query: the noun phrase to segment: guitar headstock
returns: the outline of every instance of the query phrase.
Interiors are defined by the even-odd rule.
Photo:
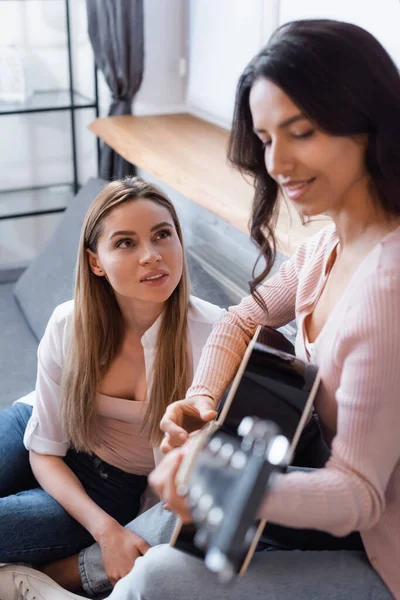
[[[255,534],[255,516],[269,482],[272,473],[285,467],[289,444],[287,438],[281,435],[277,427],[273,422],[258,419],[254,417],[246,417],[241,422],[236,436],[218,431],[205,441],[188,481],[188,500],[197,530],[193,543],[205,553],[205,564],[210,570],[219,574],[221,580],[228,581],[238,572]]]

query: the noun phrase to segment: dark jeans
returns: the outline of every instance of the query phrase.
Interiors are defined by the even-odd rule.
[[[65,511],[62,506],[39,486],[32,472],[29,462],[29,453],[23,445],[23,437],[27,423],[32,411],[32,407],[18,402],[0,413],[0,562],[27,562],[36,564],[48,562],[70,556],[95,542],[88,531],[84,528]],[[70,450],[64,459],[67,464],[79,479],[89,497],[99,506],[123,526],[136,517],[140,507],[140,498],[147,485],[147,477],[127,473],[106,463],[96,456]]]

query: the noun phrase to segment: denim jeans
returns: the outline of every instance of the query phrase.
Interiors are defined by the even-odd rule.
[[[30,406],[17,403],[0,413],[0,562],[27,562],[35,564],[45,563],[70,556],[95,542],[89,532],[67,513],[60,504],[40,487],[34,477],[29,462],[29,453],[23,445],[23,437],[26,425],[32,410]],[[127,473],[106,463],[96,456],[70,450],[63,459],[79,479],[89,497],[106,512],[123,525],[134,519],[140,509],[140,498],[147,485],[147,477]]]
[[[6,497],[21,491],[39,486],[30,467],[29,458],[29,454],[23,444],[23,439],[26,425],[32,413],[32,407],[26,404],[21,403],[17,403],[0,412],[0,498]]]
[[[126,527],[144,539],[151,546],[168,543],[171,538],[176,522],[176,516],[172,513],[163,509],[162,503],[158,503],[152,508],[141,514],[132,521]],[[98,544],[94,544],[89,547],[82,550],[79,555],[79,568],[82,586],[85,592],[90,596],[96,596],[112,590],[112,586],[109,581],[103,566],[101,550]]]

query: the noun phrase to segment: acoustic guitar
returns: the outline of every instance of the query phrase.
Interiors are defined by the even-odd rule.
[[[249,344],[232,383],[220,402],[217,418],[205,426],[193,442],[191,452],[184,459],[177,476],[178,492],[187,495],[193,518],[192,524],[183,524],[179,519],[169,543],[176,548],[204,559],[207,567],[218,573],[222,580],[227,581],[237,574],[244,574],[255,551],[267,521],[254,522],[254,517],[268,487],[273,484],[273,474],[278,471],[282,472],[291,463],[303,429],[311,414],[320,379],[316,365],[302,361],[293,355],[293,347],[283,335],[271,329],[259,326]]]

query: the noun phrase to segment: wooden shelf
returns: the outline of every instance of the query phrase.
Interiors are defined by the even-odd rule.
[[[118,116],[97,119],[88,127],[94,134],[103,140],[127,161],[146,171],[193,201],[214,213],[240,230],[248,233],[248,222],[254,189],[240,174],[229,166],[226,157],[226,152],[229,132],[222,128],[188,114],[176,114],[144,117]],[[328,223],[326,219],[303,226],[294,209],[282,202],[276,232],[280,250],[286,254],[292,254],[300,242],[309,237]]]

